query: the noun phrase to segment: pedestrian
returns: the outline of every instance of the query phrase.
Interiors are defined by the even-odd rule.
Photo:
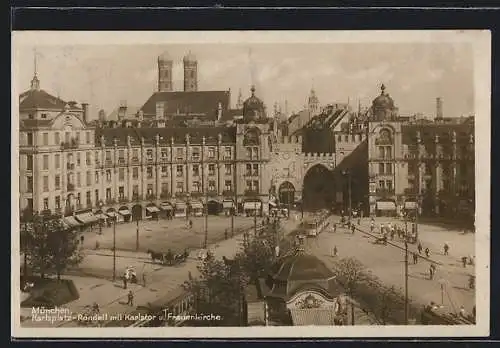
[[[434,272],[433,274],[434,270],[432,266],[433,265],[430,265],[429,270],[429,279],[432,280],[433,280]]]
[[[98,314],[100,312],[99,305],[98,306],[97,302],[94,302],[92,306],[92,310],[93,312]]]
[[[373,219],[370,224],[370,232],[373,233],[374,231],[375,225]]]
[[[427,258],[430,256],[430,251],[428,247],[425,249],[425,254]]]
[[[127,289],[127,276],[125,275],[123,275],[123,283],[124,289]]]
[[[224,234],[224,239],[227,240],[228,236],[228,231],[229,230],[225,229]]]
[[[468,257],[464,256],[462,258],[462,263],[464,268],[466,268],[467,262],[467,258]]]
[[[416,253],[411,254],[413,255],[413,264],[417,264],[418,262],[418,254]]]
[[[360,225],[361,221],[361,219],[362,218],[358,217],[357,222],[358,225]]]
[[[417,247],[419,255],[420,254],[421,254],[423,248],[420,242],[419,242]]]
[[[467,316],[466,310],[465,309],[463,305],[461,305],[460,308],[460,316],[464,318],[468,317]]]
[[[352,234],[356,233],[355,232],[355,226],[356,225],[352,224],[351,225]]]
[[[333,256],[336,257],[338,252],[338,250],[336,246],[336,244],[333,249]]]
[[[83,246],[84,241],[84,237],[82,234],[80,237],[80,241]]]
[[[128,293],[127,298],[128,296],[128,300],[127,305],[133,306],[134,295],[132,291],[130,290]]]
[[[142,277],[143,282],[143,286],[146,287],[146,282],[147,284],[146,280],[146,276],[145,272],[143,272]]]
[[[336,223],[333,223],[333,233],[336,233],[337,225]]]
[[[191,220],[189,220],[189,228],[192,229],[193,225],[193,221]]]
[[[448,255],[449,247],[447,243],[445,243],[443,247],[444,255]]]

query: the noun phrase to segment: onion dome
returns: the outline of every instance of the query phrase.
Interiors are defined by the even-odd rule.
[[[381,86],[381,94],[372,101],[372,107],[373,113],[376,119],[381,120],[391,117],[395,108],[394,102],[392,98],[385,92],[386,88],[383,83]]]
[[[265,107],[263,102],[259,98],[255,96],[255,88],[253,85],[251,88],[251,95],[248,99],[243,102],[243,118],[245,122],[252,121],[256,121],[265,118]]]
[[[190,51],[189,50],[188,54],[185,55],[183,59],[184,62],[196,62],[197,60],[196,56]]]
[[[158,61],[162,61],[167,62],[172,61],[172,59],[168,52],[164,52],[159,56],[158,57]]]

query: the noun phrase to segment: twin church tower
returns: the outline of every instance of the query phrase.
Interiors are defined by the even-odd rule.
[[[169,92],[173,91],[172,73],[173,67],[173,61],[168,53],[164,53],[158,57],[158,92]],[[196,57],[190,52],[183,57],[184,79],[184,92],[192,92],[198,90],[198,86],[197,73],[198,65]]]

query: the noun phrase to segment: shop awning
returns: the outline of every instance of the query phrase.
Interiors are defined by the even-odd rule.
[[[75,217],[71,216],[66,216],[68,217],[64,217],[63,219],[66,224],[71,227],[78,227],[82,225],[82,224],[75,219]]]
[[[112,218],[116,217],[117,215],[117,213],[113,211],[111,212],[107,212],[106,215]]]
[[[160,204],[160,208],[164,210],[172,210],[173,208],[172,204],[171,204],[167,202],[164,202]]]
[[[377,209],[380,210],[396,210],[396,206],[394,202],[390,201],[378,201],[376,204]]]
[[[155,213],[160,211],[160,209],[158,207],[154,206],[148,206],[147,208],[146,206],[146,210],[151,213]]]
[[[407,209],[416,209],[417,207],[417,202],[412,201],[408,201],[404,203],[404,208]]]
[[[243,205],[243,209],[246,210],[257,210],[261,208],[262,203],[260,202],[245,202]]]
[[[118,211],[120,215],[125,216],[131,215],[130,211],[127,209],[121,209]]]
[[[227,201],[223,201],[223,208],[232,208],[234,207],[234,203],[233,201],[229,201],[225,200]]]
[[[98,222],[99,218],[95,216],[92,212],[86,212],[84,213],[76,214],[75,217],[77,220],[84,224],[90,224]]]
[[[192,201],[189,203],[192,209],[203,209],[203,204],[199,201]]]
[[[187,206],[185,202],[176,202],[175,207],[177,209],[185,209],[186,207]]]

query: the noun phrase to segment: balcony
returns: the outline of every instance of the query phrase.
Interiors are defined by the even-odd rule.
[[[74,149],[79,147],[79,145],[77,139],[73,138],[70,141],[66,142],[61,142],[61,148],[62,150],[69,149]]]
[[[200,156],[198,155],[193,155],[192,157],[192,161],[196,162],[200,161]]]
[[[171,198],[171,194],[168,192],[161,192],[160,194],[160,198],[163,199],[169,199]]]
[[[380,188],[376,190],[376,194],[380,196],[393,196],[395,194],[395,190],[394,189]]]
[[[194,198],[199,198],[203,196],[203,192],[199,191],[192,191],[190,194],[191,197]]]
[[[154,159],[152,157],[148,157],[150,158],[147,158],[147,163],[153,163]]]
[[[119,158],[118,160],[118,164],[121,165],[125,165],[126,163],[124,158]]]
[[[218,194],[215,188],[209,188],[207,192],[207,196],[210,197],[214,197],[218,195]]]
[[[414,188],[405,188],[407,189],[403,189],[405,190],[403,191],[405,195],[408,195],[413,196],[418,194],[418,191]]]
[[[232,190],[224,190],[222,193],[224,197],[229,197],[233,198],[235,194],[236,193]]]
[[[259,195],[259,191],[254,189],[248,189],[244,191],[244,195],[248,197],[254,197]]]
[[[122,196],[118,198],[118,202],[121,203],[129,203],[129,201],[126,197]]]
[[[67,191],[74,191],[75,189],[75,185],[72,183],[68,183],[67,186]]]
[[[113,166],[113,161],[109,159],[105,160],[105,166]]]
[[[67,170],[74,170],[75,168],[75,164],[73,163],[67,163]]]
[[[138,163],[139,162],[139,158],[137,157],[132,157],[132,163]]]
[[[176,197],[174,198],[178,198],[182,199],[187,197],[187,194],[183,192],[176,192],[174,196]]]
[[[154,200],[156,199],[156,195],[154,194],[147,194],[146,197],[147,200]]]

